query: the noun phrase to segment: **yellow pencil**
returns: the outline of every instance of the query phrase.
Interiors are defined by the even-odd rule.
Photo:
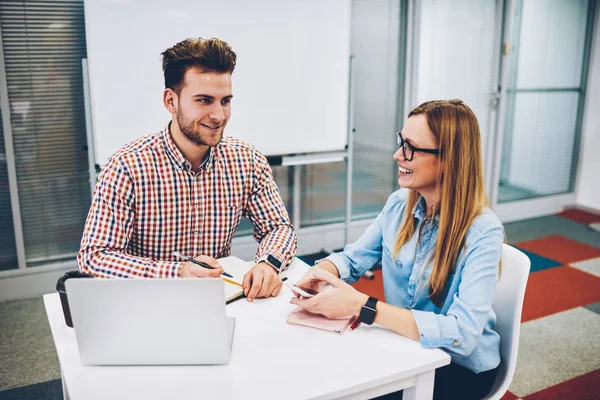
[[[236,285],[241,287],[243,286],[239,283],[229,279],[225,278],[221,276],[221,279],[228,283]]]

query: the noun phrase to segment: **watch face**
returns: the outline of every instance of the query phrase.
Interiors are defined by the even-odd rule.
[[[376,304],[378,300],[376,298],[370,297],[366,303],[362,308],[359,315],[359,320],[364,323],[370,325],[374,322],[376,314]]]
[[[360,322],[370,325],[374,322],[375,316],[375,310],[363,306],[363,307],[360,312],[359,317]]]
[[[267,261],[277,269],[279,270],[281,267],[281,262],[276,258],[270,255],[267,256]]]

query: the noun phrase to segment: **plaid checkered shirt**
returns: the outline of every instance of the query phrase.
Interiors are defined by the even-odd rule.
[[[254,237],[259,243],[256,259],[268,253],[281,261],[284,268],[292,261],[296,250],[296,237],[266,158],[251,145],[230,137],[224,137],[217,147],[212,148],[197,174],[191,170],[191,166],[173,142],[168,126],[161,133],[140,138],[115,153],[101,171],[94,191],[92,204],[86,221],[80,249],[77,258],[80,271],[99,277],[145,277],[168,278],[180,277],[184,263],[173,255],[174,250],[193,257],[204,255],[219,258],[230,255],[232,238],[243,215],[254,225]]]

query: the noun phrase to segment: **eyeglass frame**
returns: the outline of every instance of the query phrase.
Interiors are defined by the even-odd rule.
[[[402,152],[404,157],[407,161],[412,161],[414,158],[415,152],[422,152],[430,154],[439,155],[440,151],[439,149],[434,149],[420,148],[415,146],[409,142],[403,139],[401,132],[397,132],[397,149],[402,148]],[[406,144],[412,151],[412,155],[410,159],[406,156],[406,152],[404,144]]]

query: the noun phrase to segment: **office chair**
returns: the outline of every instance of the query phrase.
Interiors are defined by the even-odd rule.
[[[506,393],[513,378],[516,367],[521,318],[524,296],[531,263],[529,259],[524,253],[508,245],[503,243],[502,262],[502,271],[501,276],[496,286],[493,302],[493,308],[497,316],[497,322],[494,329],[499,335],[501,339],[500,351],[501,355],[501,363],[493,386],[490,392],[484,400],[499,400]]]

